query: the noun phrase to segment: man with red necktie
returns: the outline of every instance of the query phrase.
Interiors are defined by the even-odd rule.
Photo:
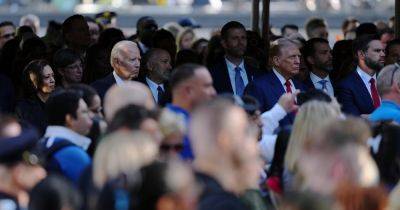
[[[276,104],[280,96],[286,93],[294,93],[296,89],[306,90],[305,86],[293,77],[299,73],[300,63],[300,52],[296,43],[289,39],[285,38],[281,38],[272,43],[270,50],[270,57],[273,69],[266,74],[256,79],[246,87],[246,93],[255,97],[259,100],[262,113],[263,112],[269,110]],[[294,120],[294,114],[293,112],[280,121],[280,126],[284,126],[292,124]]]
[[[376,82],[376,74],[383,68],[385,55],[384,48],[378,37],[379,36],[371,35],[361,37],[355,41],[354,46],[355,53],[357,57],[358,64],[356,69],[336,85],[335,90],[336,96],[338,100],[342,105],[343,112],[354,115],[362,115],[369,114],[381,105],[381,100],[378,94]]]

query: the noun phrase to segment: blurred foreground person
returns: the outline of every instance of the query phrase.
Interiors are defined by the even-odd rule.
[[[177,114],[172,112],[167,109],[163,109],[161,113],[159,119],[159,125],[162,133],[164,137],[163,138],[160,145],[160,159],[165,160],[174,159],[179,158],[179,154],[183,149],[183,139],[186,132],[186,127],[185,122],[183,116]]]
[[[194,153],[196,157],[194,161],[194,167],[197,172],[197,178],[203,189],[202,193],[199,200],[198,210],[229,209],[248,209],[248,206],[243,201],[239,199],[238,195],[243,195],[248,189],[258,189],[258,180],[262,165],[257,148],[257,138],[255,133],[253,133],[244,110],[238,106],[234,105],[228,100],[220,98],[198,107],[193,113],[190,128],[190,136],[192,141]],[[254,202],[249,203],[254,204]]]
[[[36,184],[38,182],[46,176],[46,172],[39,164],[40,157],[34,152],[34,148],[39,138],[36,132],[30,128],[23,128],[14,118],[0,115],[0,195],[0,209],[5,210],[15,210],[26,209],[28,206],[29,197],[28,193]]]

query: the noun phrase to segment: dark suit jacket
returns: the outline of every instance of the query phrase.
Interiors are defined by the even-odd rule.
[[[264,112],[271,109],[278,101],[281,96],[286,92],[283,87],[277,76],[276,76],[272,70],[266,74],[256,79],[246,87],[245,93],[254,96],[260,102],[260,106],[261,112]],[[295,116],[294,113],[289,113],[285,118],[280,121],[280,125],[281,127],[292,124]],[[307,89],[302,83],[297,80],[293,79],[292,80],[296,89],[298,89],[302,91],[306,91]]]
[[[167,82],[165,83],[164,84],[164,93],[160,101],[158,101],[158,105],[162,107],[164,107],[166,104],[171,103],[172,99],[172,95],[171,90],[169,87],[169,83]],[[146,77],[144,76],[137,78],[137,81],[142,83],[149,87],[149,90],[150,88],[148,82],[147,84]],[[152,94],[151,90],[150,90],[151,94]],[[154,96],[157,97],[159,96]]]
[[[229,77],[228,68],[224,58],[222,58],[209,69],[211,75],[213,79],[213,85],[218,94],[223,93],[232,93],[233,95],[233,90],[231,82]],[[252,82],[257,75],[259,70],[254,67],[250,66],[245,60],[244,65],[249,83]]]
[[[369,114],[373,112],[374,108],[372,99],[367,88],[363,82],[357,71],[354,71],[337,83],[335,89],[335,94],[339,102],[342,106],[342,111],[346,113],[358,116],[362,114]]]
[[[103,101],[105,94],[110,87],[116,83],[115,79],[113,75],[113,73],[111,73],[107,75],[107,76],[92,83],[91,86],[97,91],[99,95],[102,100]]]
[[[1,74],[0,75],[0,113],[2,112],[7,113],[11,113],[14,111],[15,103],[15,94],[14,87],[12,82],[8,77]]]

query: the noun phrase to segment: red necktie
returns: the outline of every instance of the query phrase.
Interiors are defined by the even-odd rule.
[[[377,89],[375,83],[375,79],[373,78],[370,79],[370,84],[371,92],[374,108],[376,108],[380,106],[380,100]]]
[[[287,94],[288,93],[292,93],[291,86],[291,84],[289,80],[286,80],[285,85]]]

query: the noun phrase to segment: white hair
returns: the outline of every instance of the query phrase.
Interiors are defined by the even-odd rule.
[[[111,52],[110,61],[112,67],[114,68],[114,63],[115,59],[121,59],[122,57],[121,52],[125,50],[124,49],[131,47],[135,47],[138,48],[137,44],[135,42],[126,40],[122,40],[124,41],[119,41],[119,42],[115,44]]]

